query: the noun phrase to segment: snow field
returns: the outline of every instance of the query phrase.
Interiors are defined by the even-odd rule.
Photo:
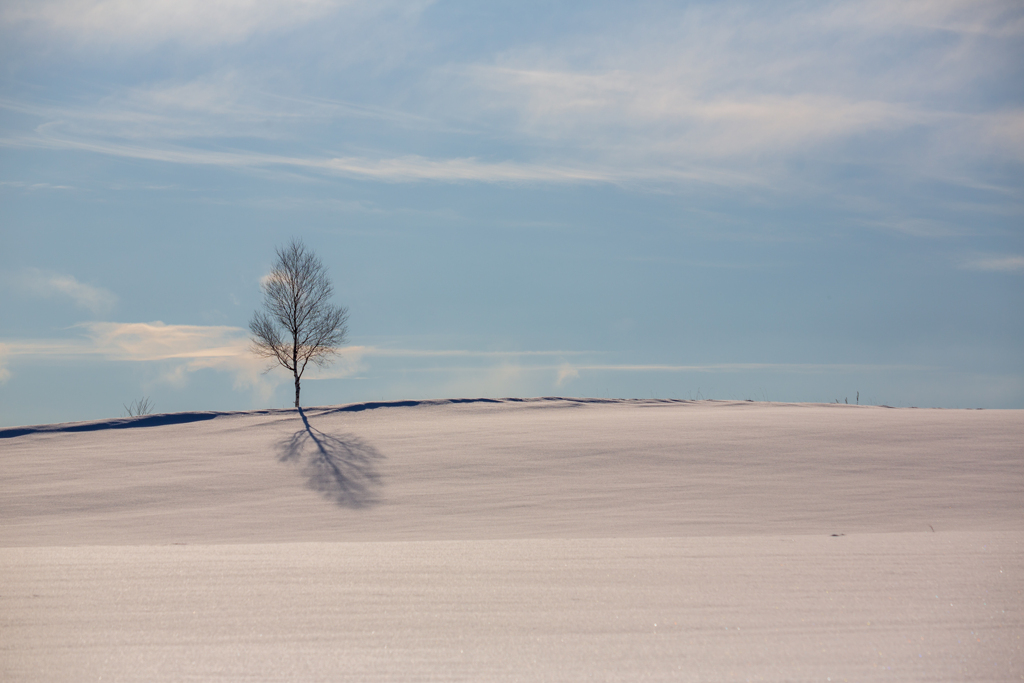
[[[214,415],[151,427],[123,428],[125,423],[49,427],[0,438],[0,677],[4,680],[240,680],[1019,680],[1024,673],[1024,464],[1022,411],[950,411],[713,402],[547,400],[492,402],[410,402],[406,405],[284,411]]]

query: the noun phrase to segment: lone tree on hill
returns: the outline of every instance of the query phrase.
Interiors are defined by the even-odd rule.
[[[252,336],[252,351],[261,357],[271,358],[293,373],[295,385],[295,407],[300,408],[300,380],[309,361],[321,367],[331,362],[339,346],[346,341],[348,312],[345,307],[336,306],[328,302],[334,290],[322,261],[299,240],[293,239],[287,247],[276,249],[277,261],[272,271],[262,282],[264,311],[256,311],[249,325]]]

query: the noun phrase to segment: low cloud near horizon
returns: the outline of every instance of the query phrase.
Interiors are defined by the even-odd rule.
[[[0,366],[10,365],[12,359],[26,360],[53,359],[89,359],[111,362],[149,363],[164,367],[160,374],[161,380],[175,386],[184,385],[189,374],[206,368],[229,373],[234,377],[236,388],[251,390],[265,401],[274,387],[291,380],[279,366],[252,354],[248,329],[228,326],[176,325],[156,321],[144,323],[89,322],[72,326],[84,333],[81,337],[68,339],[0,339]],[[481,373],[509,378],[520,372],[548,374],[550,388],[562,387],[580,378],[581,373],[731,373],[751,371],[815,373],[864,370],[911,369],[917,367],[856,364],[771,363],[724,363],[683,365],[602,363],[594,360],[600,353],[589,351],[552,350],[548,351],[482,351],[459,349],[382,348],[373,346],[354,345],[340,348],[331,363],[322,369],[311,365],[303,379],[311,381],[349,378],[371,370],[371,359],[428,361],[429,365],[403,370],[407,372],[449,373],[457,384],[464,383],[467,375]],[[575,356],[591,359],[587,361],[565,362],[558,359]],[[491,381],[492,390],[502,393],[501,386]],[[0,367],[6,378],[10,376],[9,368]]]

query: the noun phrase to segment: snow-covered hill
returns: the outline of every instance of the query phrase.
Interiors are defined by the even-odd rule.
[[[0,678],[14,680],[235,678],[329,680],[342,678],[480,680],[844,680],[1010,680],[1024,671],[1024,411],[925,410],[836,405],[543,398],[415,401],[238,413],[193,413],[0,430]]]

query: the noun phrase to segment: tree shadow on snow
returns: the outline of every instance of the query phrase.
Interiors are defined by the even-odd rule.
[[[311,426],[301,407],[299,411],[304,427],[280,444],[280,462],[301,462],[306,459],[304,470],[308,477],[308,486],[341,506],[352,508],[370,507],[380,501],[377,492],[381,485],[381,478],[375,468],[375,462],[385,457],[371,445],[354,435],[348,434],[338,437],[327,434]]]

